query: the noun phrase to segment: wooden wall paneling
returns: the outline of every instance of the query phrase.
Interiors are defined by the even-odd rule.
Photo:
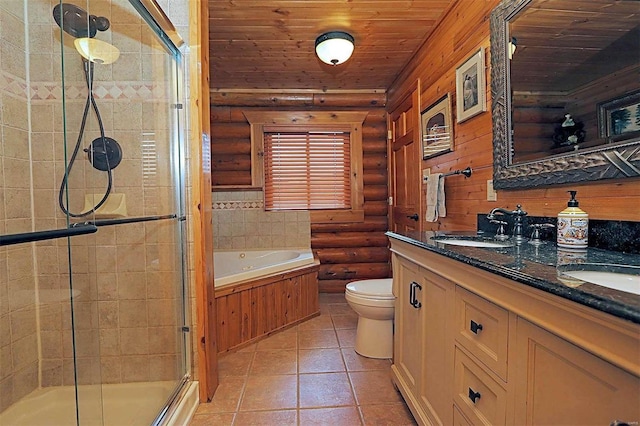
[[[199,383],[199,400],[204,403],[212,398],[218,385],[216,324],[217,320],[213,284],[214,280],[211,182],[211,170],[208,165],[212,159],[211,148],[209,82],[209,64],[208,37],[209,29],[208,2],[199,0],[189,2],[189,50],[188,63],[190,79],[188,101],[189,119],[189,138],[187,150],[189,159],[190,193],[187,197],[190,203],[187,229],[190,233],[188,238],[192,252],[190,256],[189,303],[190,308],[187,313],[191,315],[190,344],[187,349],[192,353],[190,372]]]
[[[567,190],[577,190],[581,207],[594,219],[640,221],[640,210],[629,207],[640,204],[640,179],[636,178],[539,188],[523,190],[498,191],[498,202],[486,201],[486,181],[493,178],[493,155],[491,119],[490,73],[487,68],[487,111],[454,126],[455,151],[423,162],[423,167],[430,167],[433,172],[442,172],[471,166],[474,171],[471,178],[453,177],[446,182],[447,216],[432,224],[427,224],[426,229],[440,229],[447,230],[476,228],[477,214],[487,212],[496,207],[515,208],[515,204],[521,204],[530,215],[554,216],[566,206]],[[438,94],[449,92],[455,97],[455,69],[480,46],[484,46],[488,55],[485,62],[489,67],[489,29],[488,16],[500,0],[481,2],[459,1],[455,3],[411,61],[388,90],[388,105],[396,103],[418,77],[423,89],[421,96],[422,108],[436,100]],[[532,107],[539,106],[534,98],[530,97],[523,106]],[[473,26],[477,27],[473,32],[468,29]]]
[[[226,289],[216,295],[217,317],[218,349],[220,353],[239,348],[256,341],[274,332],[296,324],[319,314],[318,293],[318,266],[300,268],[295,271],[255,280],[233,289]]]

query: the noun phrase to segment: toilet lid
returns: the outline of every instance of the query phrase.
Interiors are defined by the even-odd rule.
[[[365,298],[369,297],[386,300],[395,298],[392,292],[392,278],[387,279],[376,279],[355,281],[347,284],[346,289],[347,292],[351,292]]]

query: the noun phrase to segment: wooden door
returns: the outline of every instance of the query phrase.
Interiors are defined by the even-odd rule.
[[[418,95],[418,89],[409,94],[406,98],[389,116],[389,125],[390,147],[389,151],[390,163],[391,213],[391,230],[398,232],[404,232],[414,230],[421,230],[423,220],[421,216],[421,178],[420,133]]]
[[[640,378],[623,370],[535,325],[518,317],[516,344],[516,359],[518,363],[515,376],[515,424],[522,425],[544,424],[585,425],[609,425],[615,420],[631,424],[637,423],[640,418]],[[594,335],[594,342],[599,338]]]

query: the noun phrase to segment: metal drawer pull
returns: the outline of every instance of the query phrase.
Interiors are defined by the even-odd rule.
[[[474,334],[478,334],[479,331],[483,330],[483,325],[472,320],[470,322],[470,329]]]
[[[481,398],[481,394],[478,392],[473,391],[473,389],[469,387],[468,390],[468,396],[471,401],[475,404],[477,399],[479,399]]]
[[[421,302],[418,301],[416,297],[416,289],[420,290],[422,289],[421,285],[415,282],[411,282],[410,287],[409,302],[414,308],[419,309],[421,306]]]

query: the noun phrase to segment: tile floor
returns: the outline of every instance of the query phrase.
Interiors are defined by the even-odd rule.
[[[346,303],[343,294],[320,294],[320,316],[247,347],[219,358],[220,385],[211,403],[200,405],[190,426],[211,425],[267,425],[271,426],[298,425],[349,425],[416,425],[401,397],[392,384],[390,373],[390,360],[376,360],[363,357],[355,353],[354,346],[357,317]]]

